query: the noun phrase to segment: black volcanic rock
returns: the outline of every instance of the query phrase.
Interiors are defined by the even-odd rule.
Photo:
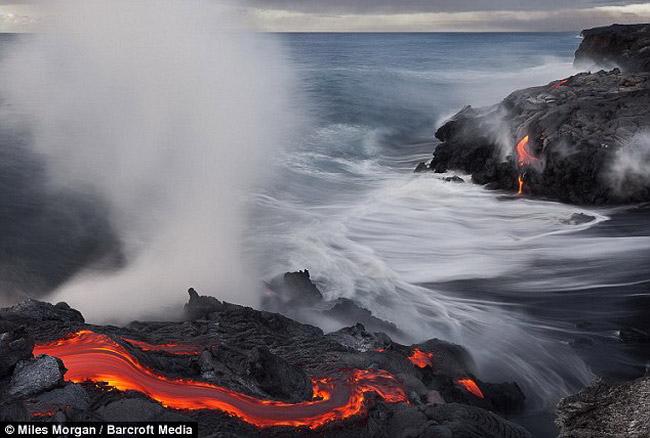
[[[618,67],[627,72],[650,72],[650,24],[639,24],[637,25],[615,25],[590,29],[582,31],[583,40],[575,54],[575,66],[589,68],[595,66],[607,68]]]
[[[31,358],[34,345],[33,339],[23,330],[16,330],[5,333],[0,333],[0,378],[10,375],[18,362]]]
[[[54,388],[63,384],[63,376],[65,369],[61,360],[57,358],[45,355],[39,355],[37,357],[22,361],[17,364],[12,375],[8,391],[11,396],[27,396],[37,394]]]
[[[442,143],[437,146],[429,168],[436,172],[455,170],[471,173],[473,183],[486,184],[489,188],[517,191],[519,176],[524,181],[523,193],[577,204],[617,204],[650,201],[650,181],[626,164],[630,159],[643,160],[648,157],[634,157],[636,136],[650,128],[650,73],[623,74],[618,69],[609,72],[583,73],[543,86],[516,91],[494,107],[478,109],[466,107],[439,128],[435,135]],[[529,136],[527,150],[534,158],[528,163],[520,163],[516,146],[525,136]]]
[[[308,269],[303,271],[288,272],[280,276],[273,278],[269,284],[270,288],[277,293],[285,306],[298,306],[313,305],[320,302],[323,298],[322,294],[311,280]]]
[[[574,213],[569,219],[565,219],[561,220],[563,224],[572,225],[580,225],[592,222],[597,219],[593,216],[582,213]]]
[[[486,409],[500,412],[505,390],[499,385],[476,381],[485,393],[485,401],[458,386],[457,379],[473,377],[474,365],[469,352],[459,346],[434,339],[414,346],[399,345],[384,333],[369,333],[361,323],[326,335],[318,328],[297,322],[283,316],[219,301],[214,298],[201,296],[192,290],[185,312],[197,318],[179,322],[134,322],[125,328],[74,323],[64,320],[56,313],[36,313],[53,319],[34,324],[30,312],[21,320],[20,313],[12,314],[15,324],[24,324],[29,335],[40,342],[50,341],[65,335],[64,330],[90,329],[110,337],[125,348],[138,362],[155,373],[166,377],[208,382],[258,399],[297,402],[312,399],[311,379],[330,378],[348,378],[350,370],[383,370],[399,381],[410,403],[388,403],[376,393],[367,394],[364,407],[359,414],[342,421],[329,423],[318,429],[283,427],[258,428],[218,410],[176,410],[167,408],[137,391],[119,391],[101,383],[61,384],[60,377],[62,370],[56,359],[44,355],[21,363],[51,361],[58,376],[41,385],[41,372],[26,373],[20,378],[27,387],[39,387],[26,397],[23,392],[7,392],[12,378],[0,378],[0,418],[18,420],[29,418],[30,413],[50,412],[54,421],[113,421],[124,420],[169,421],[180,420],[199,421],[199,436],[278,437],[303,437],[316,436],[339,437],[380,437],[409,436],[413,437],[444,436],[461,438],[469,436],[530,437],[526,431]],[[182,344],[195,347],[196,354],[176,354],[139,348],[136,343],[127,340],[138,340],[152,344]],[[433,355],[435,366],[421,369],[408,360],[415,347]],[[440,382],[456,387],[465,396],[457,398],[444,391]],[[27,307],[49,309],[47,304],[32,303]],[[23,374],[19,364],[13,375]],[[9,315],[8,308],[0,313]]]
[[[75,322],[83,323],[84,319],[82,315],[79,311],[70,308],[66,303],[62,302],[54,305],[31,299],[27,299],[11,307],[0,310],[0,317],[12,321],[21,320],[19,321],[30,320],[31,322],[48,321]]]
[[[650,377],[644,377],[634,381],[625,383],[617,386],[608,384],[600,380],[595,382],[590,386],[577,394],[564,399],[559,403],[556,413],[556,424],[561,429],[560,438],[604,437],[619,438],[640,438],[650,436]]]
[[[190,299],[185,305],[184,308],[185,315],[187,319],[192,320],[204,318],[208,316],[209,314],[222,308],[223,304],[216,298],[207,296],[201,296],[196,292],[194,288],[189,288],[188,292]]]
[[[262,308],[269,311],[282,313],[300,321],[310,321],[315,318],[326,319],[343,326],[347,326],[360,323],[370,331],[385,332],[396,337],[401,334],[398,328],[392,323],[377,317],[354,301],[346,298],[340,298],[332,300],[326,300],[318,288],[311,279],[308,270],[289,272],[274,278],[268,283],[262,301]]]
[[[368,310],[360,306],[353,301],[345,298],[341,298],[336,301],[334,306],[322,313],[344,324],[353,324],[357,322],[372,331],[377,332],[386,332],[392,334],[399,334],[399,329],[394,324],[376,317]]]
[[[455,175],[451,177],[446,177],[442,179],[447,182],[459,183],[463,183],[465,182],[464,179],[456,175]]]
[[[259,346],[251,350],[248,355],[247,365],[247,374],[253,378],[264,392],[270,395],[275,399],[285,400],[289,402],[297,402],[312,399],[313,395],[311,381],[303,370],[292,365],[287,361],[275,355],[263,346]]]

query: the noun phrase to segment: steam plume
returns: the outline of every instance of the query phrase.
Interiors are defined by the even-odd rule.
[[[16,46],[1,65],[0,91],[7,104],[31,133],[33,151],[46,158],[49,184],[62,190],[98,193],[108,206],[109,221],[118,232],[126,262],[120,271],[86,271],[58,289],[53,299],[66,299],[92,319],[126,319],[140,315],[146,306],[157,308],[184,300],[183,290],[192,285],[204,292],[245,304],[254,304],[256,283],[241,255],[242,212],[240,200],[256,179],[269,152],[280,143],[287,124],[286,75],[275,60],[283,56],[276,44],[260,36],[243,33],[232,8],[203,1],[155,1],[87,0],[46,3],[46,27]]]
[[[617,150],[609,172],[610,183],[616,194],[629,193],[638,193],[642,190],[646,190],[650,184],[650,169],[648,165],[650,162],[650,131],[642,131],[634,136]]]

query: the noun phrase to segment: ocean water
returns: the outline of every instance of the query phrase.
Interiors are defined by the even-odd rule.
[[[438,337],[465,345],[478,361],[478,376],[487,380],[516,380],[524,389],[534,418],[520,420],[541,436],[553,436],[551,412],[559,398],[587,384],[596,375],[629,378],[643,373],[649,356],[619,342],[617,332],[623,324],[642,324],[647,313],[649,277],[645,269],[650,255],[650,237],[643,223],[649,213],[641,207],[632,211],[581,207],[503,195],[472,184],[445,183],[440,175],[411,173],[418,162],[428,160],[435,145],[434,133],[440,123],[467,104],[482,106],[496,103],[516,89],[544,84],[574,74],[573,55],[580,41],[576,33],[541,34],[286,34],[276,36],[289,50],[289,58],[297,74],[305,132],[272,161],[273,177],[250,203],[247,250],[266,279],[286,271],[306,268],[328,298],[346,297],[355,300],[381,318],[394,322],[408,334],[406,342]],[[597,217],[593,223],[578,226],[562,223],[578,211]]]
[[[464,345],[475,356],[477,377],[487,381],[517,381],[527,395],[528,416],[517,419],[543,437],[553,436],[552,411],[559,398],[580,389],[596,376],[631,378],[645,373],[650,357],[645,349],[620,343],[617,332],[626,325],[647,329],[649,303],[650,211],[642,206],[627,208],[585,208],[488,191],[478,185],[445,183],[438,174],[413,174],[416,164],[432,157],[437,127],[465,105],[482,106],[497,103],[515,89],[544,84],[574,74],[573,54],[579,43],[578,33],[522,34],[274,34],[224,51],[230,40],[208,45],[205,52],[190,49],[203,43],[192,39],[176,45],[166,28],[161,30],[166,46],[150,55],[148,45],[128,44],[129,33],[118,39],[120,50],[106,59],[95,53],[116,46],[111,26],[106,33],[85,38],[71,51],[51,51],[36,73],[13,76],[14,90],[1,83],[0,106],[0,303],[9,303],[26,294],[70,302],[95,323],[149,315],[155,305],[179,304],[181,288],[198,283],[198,291],[254,306],[259,292],[210,288],[199,282],[215,265],[216,278],[233,270],[234,234],[243,233],[242,250],[254,280],[267,280],[286,271],[307,269],[327,298],[348,297],[402,329],[407,344],[437,337]],[[57,159],[94,170],[86,185],[71,187],[52,186],[52,151],[31,147],[34,140],[29,123],[5,124],[20,99],[36,102],[40,90],[48,100],[32,110],[47,107],[46,139],[65,129],[78,144],[58,149]],[[241,193],[244,214],[224,214],[233,204],[229,180],[260,173],[264,177]],[[145,247],[136,231],[148,234],[157,222],[164,222],[162,243],[145,252],[145,262],[122,249]],[[0,66],[22,67],[16,36],[0,35]],[[235,143],[240,139],[269,144],[267,153],[243,147],[221,153],[215,143]],[[597,218],[590,224],[570,225],[563,222],[579,211]],[[133,228],[115,220],[115,210],[146,221]],[[182,55],[187,65],[159,62],[160,58]],[[264,47],[264,56],[252,62],[257,44]],[[274,128],[286,130],[279,148]],[[228,96],[214,109],[211,97]],[[135,196],[123,210],[124,192]],[[118,154],[103,153],[116,141]],[[111,190],[93,184],[103,177]],[[157,33],[144,41],[156,47]],[[171,69],[162,79],[150,73]],[[319,320],[327,331],[340,328]],[[195,196],[214,189],[218,196]],[[164,195],[171,190],[180,193],[170,200]],[[268,104],[281,95],[284,104]]]

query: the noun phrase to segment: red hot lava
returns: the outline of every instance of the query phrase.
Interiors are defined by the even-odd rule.
[[[144,393],[168,407],[179,409],[212,409],[224,411],[258,427],[287,426],[317,428],[331,421],[341,420],[360,413],[362,409],[366,392],[375,391],[389,403],[409,402],[400,383],[390,374],[381,370],[351,370],[344,377],[313,380],[314,400],[293,404],[269,400],[263,400],[210,384],[189,380],[167,378],[143,366],[120,345],[105,335],[83,330],[53,343],[36,345],[34,355],[47,354],[62,359],[67,370],[66,379],[75,382],[91,381],[104,382],[120,390],[136,390]]]
[[[462,385],[465,389],[478,397],[483,399],[485,397],[484,396],[482,392],[474,380],[467,378],[459,380],[455,383]]]
[[[417,348],[416,347],[408,358],[414,365],[420,368],[433,367],[433,357],[434,357],[433,353],[428,353],[424,352]]]
[[[128,338],[122,337],[123,340],[139,348],[144,351],[162,351],[167,352],[173,354],[196,354],[200,353],[204,349],[198,347],[187,345],[168,343],[170,344],[150,344],[146,342]]]
[[[517,144],[517,154],[520,168],[533,162],[537,162],[540,160],[535,157],[530,153],[528,149],[529,141],[529,136],[527,135]]]
[[[519,166],[520,169],[524,167],[524,166],[529,165],[534,162],[539,162],[540,160],[532,155],[528,149],[529,143],[529,137],[527,134],[518,144],[516,150]],[[524,182],[524,176],[520,170],[520,174],[518,176],[518,189],[517,194],[523,194]]]
[[[561,86],[565,85],[569,80],[570,79],[564,79],[560,81],[559,81],[551,86],[550,88],[552,89],[556,89],[560,87]]]
[[[519,195],[523,194],[523,190],[524,184],[523,178],[520,174],[518,177],[518,190],[517,194]]]

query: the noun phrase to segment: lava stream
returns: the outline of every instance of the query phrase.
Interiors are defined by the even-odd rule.
[[[204,349],[195,346],[169,343],[170,344],[151,344],[146,342],[124,337],[122,337],[123,340],[139,348],[144,351],[162,351],[173,354],[196,354],[200,353]]]
[[[529,136],[527,135],[517,144],[517,154],[519,162],[520,168],[533,162],[539,161],[539,159],[533,156],[528,150],[529,140]]]
[[[569,80],[570,79],[565,79],[561,80],[550,87],[552,89],[556,89],[566,84]]]
[[[434,357],[433,353],[426,353],[416,347],[412,352],[408,359],[416,366],[420,368],[433,367],[433,357]]]
[[[168,407],[179,409],[216,409],[238,417],[259,427],[290,426],[316,428],[328,422],[345,419],[361,412],[366,392],[375,391],[389,403],[408,402],[405,392],[399,382],[390,374],[381,370],[350,370],[344,377],[314,380],[314,400],[293,404],[276,401],[259,399],[224,388],[202,382],[167,378],[144,367],[122,346],[105,335],[83,329],[66,338],[47,344],[40,344],[35,347],[34,354],[47,354],[62,359],[67,369],[66,379],[75,382],[91,381],[104,382],[120,390],[136,390],[144,393]]]
[[[462,379],[457,381],[457,383],[465,387],[465,389],[478,397],[483,399],[484,395],[474,380],[467,378],[466,379]]]

